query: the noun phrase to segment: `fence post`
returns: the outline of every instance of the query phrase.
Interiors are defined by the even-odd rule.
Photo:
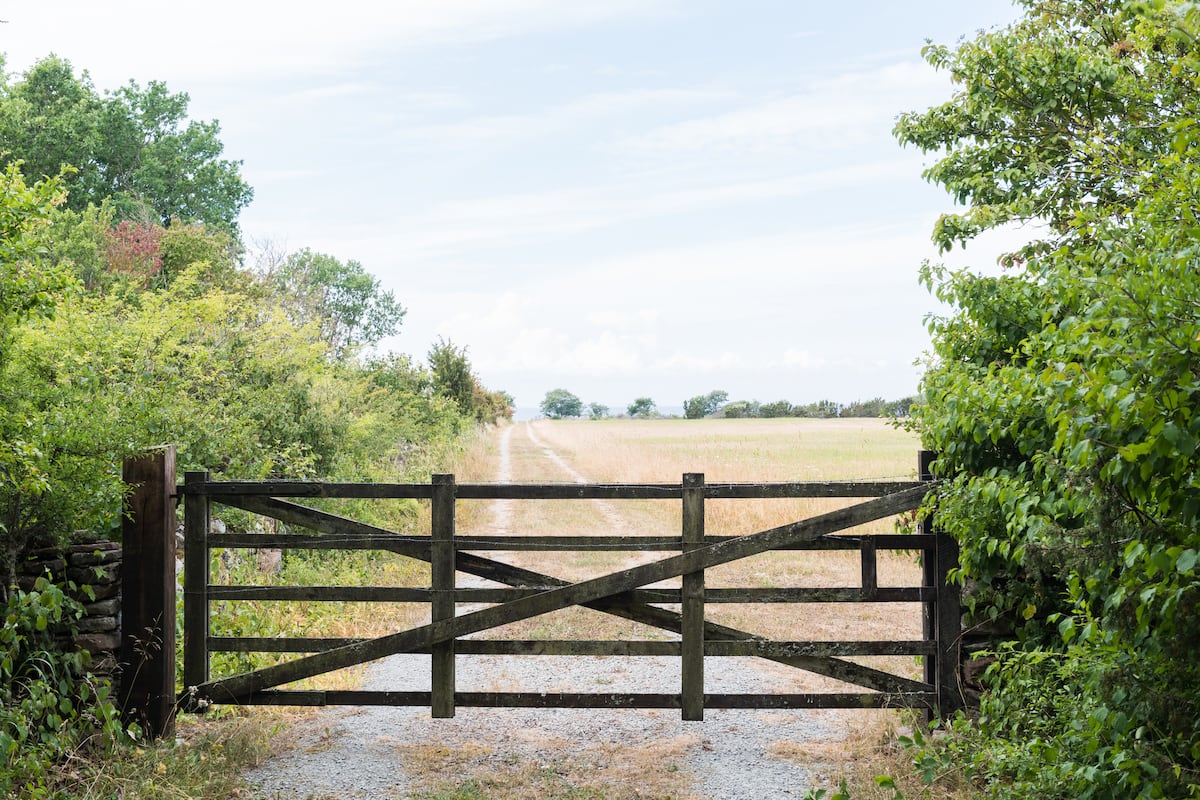
[[[938,585],[936,547],[926,547],[921,550],[922,584],[931,595],[922,605],[923,639],[929,641],[937,641],[936,614]],[[931,465],[936,455],[932,451],[922,450],[918,454],[918,479],[925,482],[933,480]],[[937,665],[938,655],[924,657],[923,668],[924,682],[937,687]],[[918,533],[925,535],[933,535],[933,520],[931,515],[919,520]],[[928,716],[931,721],[935,713],[931,708]]]
[[[176,585],[175,536],[175,475],[176,453],[174,446],[164,446],[141,457],[124,460],[122,473],[123,481],[133,489],[127,499],[122,528],[124,561],[122,579],[122,626],[120,656],[121,668],[118,699],[125,721],[138,723],[147,735],[155,739],[173,736],[175,703],[175,619]]]
[[[958,566],[959,546],[955,538],[936,530],[936,543],[938,586],[937,615],[937,688],[939,717],[944,720],[963,707],[963,700],[960,682],[960,643],[962,627],[961,592],[959,585],[949,578],[950,571]]]
[[[433,492],[431,508],[431,582],[432,586],[431,617],[433,623],[455,617],[455,549],[454,545],[456,488],[454,475],[437,474],[432,476]],[[455,714],[455,653],[454,640],[433,645],[431,668],[431,713],[433,718],[453,718]]]
[[[207,471],[188,471],[184,477],[184,691],[207,682],[209,678],[209,656],[208,652],[209,620],[208,589],[210,574],[208,539],[210,522],[210,503],[208,494],[186,492],[187,489],[206,482],[211,478]]]
[[[683,721],[704,721],[705,575],[704,570],[682,575],[681,707]],[[682,549],[685,553],[703,546],[705,534],[704,477],[703,473],[687,473],[683,475],[682,494],[683,499],[682,522]]]
[[[933,685],[937,695],[936,717],[946,719],[963,706],[960,682],[959,648],[961,633],[961,588],[949,579],[949,572],[958,566],[959,546],[954,538],[940,531],[932,513],[921,521],[920,533],[935,536],[934,546],[922,550],[923,585],[934,589],[934,599],[924,604],[923,625],[925,639],[936,642],[936,654],[925,662],[925,681]],[[920,481],[931,481],[935,479],[931,466],[936,456],[935,452],[922,450],[919,456]],[[930,719],[935,714],[931,708]]]

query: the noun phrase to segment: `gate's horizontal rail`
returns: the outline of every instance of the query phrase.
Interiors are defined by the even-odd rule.
[[[651,552],[682,550],[681,537],[625,536],[457,536],[454,541],[455,551],[597,551],[618,550]],[[266,549],[271,548],[301,549],[390,550],[401,544],[427,549],[431,546],[430,536],[334,534],[316,536],[296,534],[225,533],[209,535],[208,540],[209,547]],[[916,550],[932,546],[936,537],[926,534],[876,534],[855,536],[843,535],[829,535],[817,540],[780,547],[779,551],[798,551],[855,550],[860,548],[863,540],[873,541],[877,550]],[[740,538],[736,536],[705,536],[704,544],[713,544]]]
[[[861,588],[706,588],[704,594],[705,603],[857,603],[874,602],[885,603],[926,602],[936,599],[936,590],[930,587],[883,587],[870,592]],[[433,596],[433,590],[428,588],[332,586],[303,586],[209,585],[208,596],[214,600],[429,603]],[[557,587],[548,585],[541,587],[507,588],[466,588],[453,590],[456,603],[502,603],[540,593]],[[681,589],[634,589],[627,594],[634,603],[677,604],[682,602]]]
[[[929,691],[899,693],[704,694],[704,706],[709,709],[819,709],[842,708],[932,708],[937,702],[937,693]],[[682,704],[681,695],[666,693],[526,693],[454,692],[455,706],[497,708],[587,708],[680,709]],[[263,690],[246,695],[240,702],[255,705],[327,706],[332,705],[390,706],[431,706],[431,692],[336,690]]]
[[[201,481],[193,484],[181,484],[176,488],[180,495],[292,497],[355,499],[433,499],[432,484],[338,483],[295,481]],[[458,500],[536,499],[682,499],[683,488],[677,484],[455,484],[455,495]],[[705,484],[702,491],[705,499],[820,498],[860,498],[879,497],[911,489],[922,484],[915,481],[840,481],[836,482],[729,483]]]
[[[819,657],[933,655],[937,644],[926,640],[900,641],[786,641],[752,640],[748,641],[705,641],[703,655],[717,657],[758,657],[777,658],[798,656]],[[571,640],[504,640],[458,639],[454,646],[457,655],[548,655],[571,656],[680,656],[682,645],[681,641]],[[240,652],[314,653],[370,640],[350,638],[211,637],[208,642],[210,651]],[[432,647],[417,648],[414,653],[429,653]]]

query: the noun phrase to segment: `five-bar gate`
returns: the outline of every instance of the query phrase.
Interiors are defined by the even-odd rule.
[[[957,563],[957,546],[950,537],[932,532],[927,521],[916,534],[861,534],[851,528],[917,509],[933,485],[922,458],[922,480],[907,482],[708,484],[700,474],[688,474],[677,484],[458,484],[451,475],[436,475],[429,484],[212,481],[207,473],[187,473],[178,493],[184,504],[184,691],[178,700],[192,711],[216,703],[319,705],[428,705],[435,717],[451,717],[458,706],[679,708],[685,720],[702,720],[706,708],[918,707],[944,716],[961,706],[958,676],[959,594],[947,574]],[[463,692],[455,687],[455,655],[668,655],[682,659],[680,692],[634,693]],[[560,500],[564,499],[673,500],[682,504],[682,525],[678,536],[457,536],[454,511],[461,500]],[[268,548],[387,551],[431,564],[431,586],[415,588],[343,586],[214,586],[208,572],[213,548]],[[429,623],[374,639],[226,637],[210,635],[210,610],[216,600],[287,600],[430,603]],[[814,603],[921,603],[924,611],[924,637],[914,641],[774,641],[707,620],[704,609],[711,603]],[[763,553],[785,550],[856,550],[861,558],[861,585],[848,587],[706,588],[706,569]],[[576,605],[600,611],[678,634],[672,641],[485,640],[461,637]],[[754,656],[854,684],[860,691],[832,693],[717,694],[704,691],[705,657]],[[868,498],[855,505],[745,536],[705,535],[705,501],[719,499],[798,497]],[[301,690],[278,687],[395,653],[432,653],[431,691]],[[666,552],[662,559],[575,583],[483,556],[488,551],[592,549]],[[302,504],[305,498],[422,499],[432,503],[429,535],[404,535]],[[919,551],[924,566],[921,586],[880,586],[877,577],[877,552],[887,550]],[[297,653],[293,660],[233,676],[214,678],[209,674],[209,654],[218,651]],[[284,522],[286,533],[211,533],[209,520],[216,503]],[[888,672],[847,659],[875,655],[920,656],[925,666],[923,681]],[[500,588],[456,587],[455,574],[462,572],[504,585]],[[647,588],[652,584],[680,577],[679,588]],[[479,610],[457,613],[460,604],[487,604]]]

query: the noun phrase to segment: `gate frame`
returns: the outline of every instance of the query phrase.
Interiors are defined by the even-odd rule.
[[[142,476],[142,491],[184,501],[185,552],[184,573],[184,690],[177,699],[182,706],[201,711],[210,698],[197,700],[198,690],[209,682],[209,500],[226,503],[249,482],[210,482],[208,472],[188,472],[181,486],[175,487],[173,470]],[[432,571],[431,592],[433,622],[453,626],[455,610],[454,576],[462,561],[499,564],[465,554],[458,556],[453,532],[456,500],[509,497],[522,487],[512,485],[458,486],[451,475],[438,475],[425,485],[369,484],[317,484],[286,481],[254,482],[250,504],[282,505],[270,495],[410,497],[432,499],[433,517],[429,542]],[[946,578],[957,564],[958,546],[952,537],[938,531],[931,516],[920,521],[920,534],[931,546],[921,547],[923,640],[932,643],[932,653],[925,657],[923,694],[929,717],[945,718],[964,705],[959,680],[960,595],[958,586]],[[704,620],[704,566],[682,573],[680,628],[683,683],[679,695],[620,696],[628,706],[679,707],[685,720],[702,720],[704,708],[765,707],[737,704],[738,696],[704,696],[703,687],[705,650],[728,651],[738,645],[704,633],[715,625]],[[430,693],[378,692],[288,692],[290,703],[308,705],[335,703],[429,705],[433,717],[453,717],[455,704],[595,707],[587,698],[605,695],[564,695],[562,704],[541,693],[513,694],[508,702],[479,693],[454,692],[454,655],[464,647],[451,636],[433,644],[433,676]],[[704,497],[788,496],[778,485],[764,484],[704,484],[702,474],[687,474],[680,485],[553,485],[545,499],[589,497],[589,488],[614,497],[637,488],[669,489],[683,500],[683,531],[676,548],[684,554],[707,547],[704,535]],[[125,541],[169,538],[170,567],[174,584],[174,525],[165,526],[130,504]],[[751,695],[745,697],[781,698],[774,707],[873,707],[861,698],[877,696],[822,694],[828,701],[796,702],[797,695]],[[861,537],[863,596],[877,597],[875,537]],[[163,581],[162,560],[139,558],[139,549],[127,546],[127,576]],[[153,669],[159,681],[175,690],[174,652],[163,648],[163,659]],[[173,636],[175,611],[173,595],[151,612]],[[259,690],[237,702],[281,702],[281,690]],[[879,484],[847,483],[825,496],[866,496],[852,493]],[[171,733],[174,705],[161,724],[149,723],[148,732],[157,737]],[[935,478],[927,471],[934,454],[920,452],[920,483],[930,484]],[[132,697],[127,713],[150,717],[151,711]],[[819,657],[798,655],[798,659],[814,661]],[[593,603],[606,604],[613,598],[603,597]]]

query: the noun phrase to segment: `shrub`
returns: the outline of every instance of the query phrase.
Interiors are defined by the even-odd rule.
[[[98,682],[85,672],[90,658],[85,651],[64,651],[58,642],[72,635],[75,622],[83,615],[83,608],[59,587],[40,577],[30,593],[11,588],[6,602],[4,626],[0,631],[0,795],[35,798],[52,796],[48,784],[50,767],[67,755],[81,749],[104,749],[125,738],[106,682]]]

